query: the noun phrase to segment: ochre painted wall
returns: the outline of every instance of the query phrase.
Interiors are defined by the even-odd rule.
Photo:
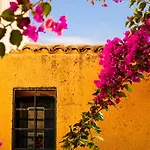
[[[97,78],[100,68],[98,65],[98,58],[96,54],[89,55],[71,54],[68,55],[64,54],[54,54],[49,55],[45,54],[9,54],[0,60],[0,101],[1,99],[0,108],[1,111],[0,116],[0,139],[3,143],[3,145],[0,149],[3,150],[11,150],[12,134],[12,108],[13,88],[16,87],[56,87],[57,89],[57,150],[61,150],[59,142],[61,138],[68,130],[68,126],[76,122],[80,117],[80,112],[88,110],[87,102],[92,98],[92,94],[96,87],[93,83],[93,80]],[[101,127],[103,131],[102,135],[105,140],[104,142],[98,142],[102,150],[150,150],[150,116],[149,118],[150,110],[150,81],[144,81],[133,86],[133,91],[132,95],[129,95],[129,100],[123,100],[119,106],[119,110],[114,109],[116,108],[111,108],[110,112],[104,112],[105,121],[100,123]]]

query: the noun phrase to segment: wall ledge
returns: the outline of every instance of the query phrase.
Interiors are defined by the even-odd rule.
[[[34,44],[30,43],[26,45],[20,50],[12,50],[8,53],[11,54],[34,54],[32,53],[37,54],[97,54],[101,53],[104,47],[105,46],[101,44],[97,45],[70,45],[56,44],[58,45],[50,44],[42,44],[36,43]]]

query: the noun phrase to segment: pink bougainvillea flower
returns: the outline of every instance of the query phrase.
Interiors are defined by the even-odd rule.
[[[95,96],[93,99],[93,101],[96,103],[100,103],[98,102],[102,101],[99,96]]]
[[[102,6],[106,8],[107,6],[108,8],[108,6],[105,2]]]
[[[67,21],[67,17],[66,16],[62,16],[58,19],[62,22],[60,23],[63,29],[68,29]]]
[[[10,5],[9,10],[12,10],[10,11],[15,12],[18,8],[18,4],[15,2],[10,2]]]
[[[56,33],[57,33],[58,36],[61,36],[64,29],[67,29],[66,25],[65,25],[62,23],[56,22],[52,22],[52,31]]]
[[[67,17],[66,16],[62,16],[58,19],[62,22],[66,22],[67,21]]]
[[[133,82],[140,82],[140,78],[137,76],[136,75],[133,79]]]
[[[34,15],[34,20],[37,22],[42,22],[43,20],[43,16],[42,16],[37,13]]]
[[[43,14],[43,10],[42,6],[38,5],[35,10],[36,13]]]
[[[23,28],[24,27],[28,27],[30,23],[30,19],[27,17],[25,18],[24,18],[20,21],[19,26],[22,30]]]
[[[150,26],[150,19],[149,17],[146,21],[146,25]]]
[[[37,6],[35,10],[34,19],[36,22],[42,22],[44,20],[43,15],[43,10],[42,6]]]
[[[38,40],[38,32],[36,30],[36,26],[32,26],[30,25],[25,29],[23,31],[23,35],[27,36],[35,42]]]
[[[116,98],[115,101],[116,104],[119,104],[120,100],[119,98]]]
[[[112,0],[117,3],[124,1],[122,0]]]
[[[0,142],[0,148],[2,146],[2,142]]]
[[[108,105],[111,105],[109,106],[113,105],[113,102],[111,100],[108,100]]]
[[[62,16],[59,18],[59,22],[54,21],[52,18],[48,18],[50,19],[46,20],[45,25],[46,29],[48,29],[55,33],[59,36],[63,34],[62,33],[64,29],[68,29],[67,23],[67,19],[66,16]]]
[[[51,28],[53,20],[54,19],[50,18],[46,20],[45,25],[46,28],[49,29]]]
[[[45,30],[43,23],[40,27],[39,25],[37,32],[41,32],[45,33],[44,29]]]
[[[17,2],[19,5],[22,4],[22,0],[17,0]]]
[[[106,4],[106,0],[103,0],[103,3],[105,3],[101,6],[106,7],[109,5]],[[112,0],[117,3],[124,1],[122,0]],[[95,0],[90,0],[90,2],[93,6],[95,4],[94,1]],[[87,1],[88,1],[89,0],[87,0]],[[99,1],[100,1],[101,0],[99,0]]]
[[[92,99],[97,103],[101,103],[102,99],[108,102],[107,105],[112,105],[111,101],[114,101],[117,105],[120,101],[120,96],[124,98],[124,95],[119,95],[120,91],[124,89],[124,85],[123,87],[124,82],[129,82],[130,84],[133,82],[140,82],[141,80],[140,74],[146,72],[150,72],[150,62],[147,56],[149,56],[150,50],[149,46],[150,44],[150,36],[148,22],[147,24],[142,26],[139,30],[137,30],[133,33],[129,31],[126,31],[124,35],[126,36],[123,39],[115,38],[112,40],[107,40],[107,42],[101,54],[99,55],[100,61],[99,63],[103,68],[99,74],[98,76],[99,80],[95,80],[94,82],[98,89],[100,89],[100,93],[98,94],[98,98]],[[109,98],[112,96],[112,99]],[[143,66],[143,62],[144,60],[144,64]],[[109,93],[108,91],[109,88]]]
[[[57,33],[57,34],[59,37],[62,33],[62,28],[61,28],[59,23],[54,21],[53,21],[51,26],[51,30],[56,33]]]

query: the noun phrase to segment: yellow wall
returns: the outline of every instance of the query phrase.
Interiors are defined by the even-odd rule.
[[[54,54],[49,55],[47,54],[9,54],[3,58],[0,62],[0,101],[1,99],[0,108],[1,111],[0,116],[0,139],[3,143],[3,145],[0,149],[3,150],[11,150],[12,122],[12,106],[13,88],[16,87],[56,87],[57,89],[57,143],[61,140],[61,138],[68,130],[68,126],[76,122],[80,117],[80,112],[88,109],[86,103],[92,98],[92,94],[95,89],[95,85],[93,84],[93,80],[97,78],[100,68],[97,64],[98,64],[98,58],[96,54],[88,55],[84,55],[76,54],[72,55]],[[133,87],[133,94],[129,96],[128,101],[124,100],[119,106],[120,110],[113,108],[108,112],[104,112],[105,118],[104,122],[100,123],[102,127],[103,131],[102,135],[106,142],[100,142],[99,144],[102,150],[150,150],[150,121],[149,117],[150,109],[150,81],[143,81],[143,82]],[[57,150],[60,150],[60,144],[57,145]]]

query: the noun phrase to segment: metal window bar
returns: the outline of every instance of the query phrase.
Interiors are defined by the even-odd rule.
[[[16,111],[22,111],[20,110],[27,111],[34,111],[34,108],[29,107],[27,108],[16,108]],[[41,111],[55,111],[55,109],[44,108],[40,108],[36,107],[36,110]]]
[[[17,130],[22,131],[32,131],[34,130],[34,144],[33,148],[15,148],[15,147],[12,149],[17,150],[26,150],[24,149],[29,150],[55,150],[56,148],[57,147],[53,148],[36,148],[36,141],[37,131],[47,131],[45,130],[50,131],[54,131],[55,129],[55,125],[54,127],[54,128],[45,128],[37,129],[37,110],[40,110],[45,112],[46,111],[55,111],[55,108],[52,109],[46,108],[43,109],[39,108],[36,107],[36,93],[37,89],[34,89],[34,108],[32,109],[31,107],[29,108],[30,107],[26,108],[16,108],[16,106],[14,103],[15,111],[15,112],[18,111],[34,111],[34,129],[31,128],[16,128],[14,125],[14,119],[13,122],[13,130],[14,128],[13,135],[15,130],[16,132]],[[56,124],[56,114],[54,113],[55,124]],[[17,113],[12,113],[15,115]],[[16,115],[15,117],[13,117],[15,120]],[[45,121],[45,116],[44,119],[43,121]],[[26,119],[29,120],[29,118]],[[15,101],[15,96],[14,99]],[[56,134],[55,137],[56,139]],[[14,143],[14,140],[13,141]]]
[[[36,122],[37,117],[36,106],[36,88],[34,91],[34,145],[33,149],[36,150],[36,140],[37,132],[36,134],[37,130],[36,132],[37,124],[37,120]]]

